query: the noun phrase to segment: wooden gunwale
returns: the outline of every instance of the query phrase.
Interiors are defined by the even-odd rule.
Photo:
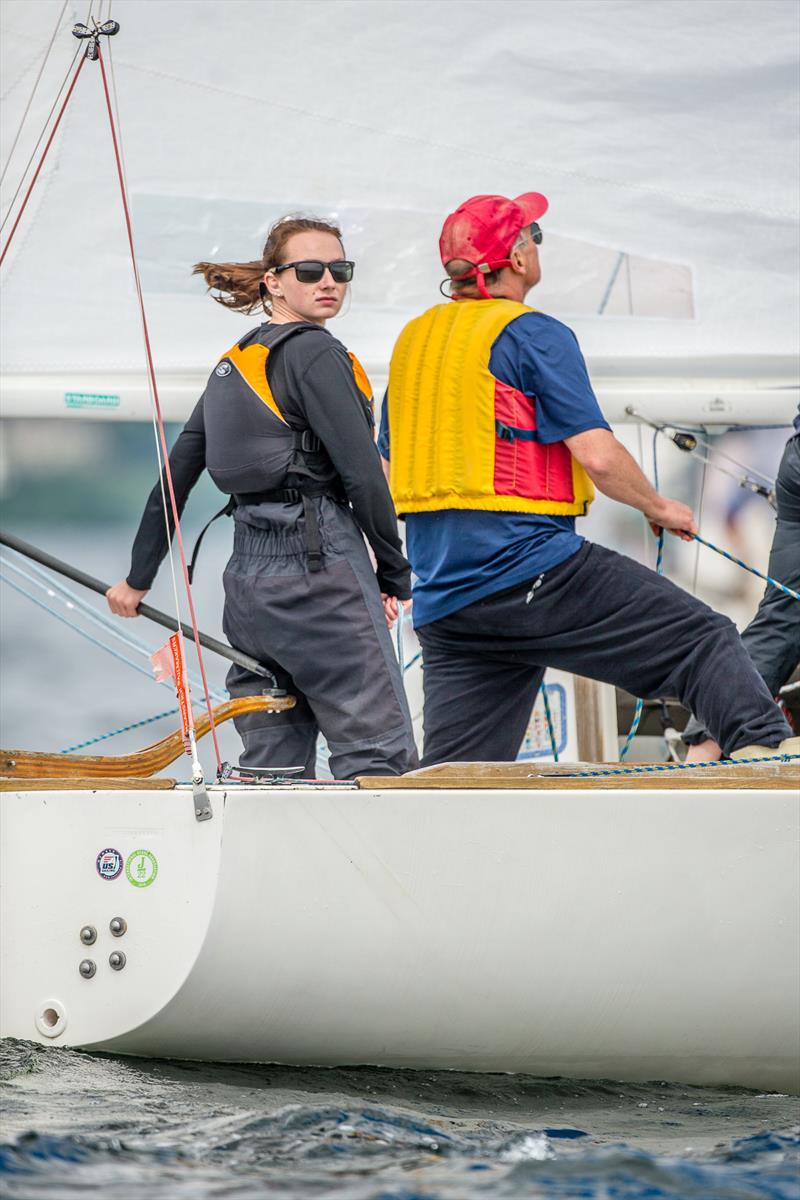
[[[61,781],[77,779],[115,779],[122,777],[145,778],[149,785],[152,781],[146,778],[176,760],[185,750],[182,732],[178,730],[139,752],[120,756],[98,756],[63,754],[23,750],[0,750],[0,778],[15,780],[28,779],[56,779]],[[257,711],[280,712],[293,708],[296,702],[294,697],[247,696],[224,702],[213,709],[214,722],[217,726],[235,716]],[[195,728],[197,739],[202,737],[210,731],[209,715],[205,713],[197,718]]]

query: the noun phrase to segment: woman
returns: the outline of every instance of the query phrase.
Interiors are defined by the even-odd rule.
[[[231,348],[215,365],[204,393],[169,456],[179,512],[205,466],[234,508],[234,550],[225,572],[224,631],[232,645],[259,659],[298,700],[294,709],[282,714],[250,714],[235,720],[244,744],[242,767],[303,765],[306,776],[314,777],[317,733],[322,730],[330,750],[330,768],[337,779],[363,774],[400,774],[418,765],[403,684],[387,627],[410,596],[410,568],[400,549],[394,510],[374,446],[370,387],[361,366],[324,327],[340,311],[355,264],[345,259],[339,228],[324,220],[285,216],[271,228],[261,259],[247,263],[199,263],[195,267],[225,307],[249,313],[262,303],[270,318]],[[149,497],[133,547],[130,574],[106,593],[113,613],[133,617],[167,550],[160,482]],[[234,664],[226,677],[231,696],[260,693],[264,680]],[[378,572],[372,569],[362,530],[374,552]]]

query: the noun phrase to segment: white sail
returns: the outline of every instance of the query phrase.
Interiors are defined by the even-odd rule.
[[[797,10],[793,0],[762,2],[756,22],[750,4],[709,0],[643,6],[638,0],[596,3],[381,0],[296,1],[214,0],[114,0],[112,16],[122,25],[112,53],[136,239],[165,416],[185,418],[217,356],[259,318],[233,316],[209,301],[190,269],[195,260],[254,258],[274,217],[289,210],[337,215],[357,269],[350,312],[331,326],[361,357],[380,389],[394,339],[407,318],[439,300],[438,232],[444,215],[472,193],[541,190],[550,197],[543,251],[544,280],[531,299],[576,329],[608,416],[622,421],[631,405],[651,417],[676,421],[788,423],[796,406],[798,153],[793,110]],[[149,405],[139,327],[99,68],[87,62],[3,268],[3,414],[147,417]],[[0,18],[6,98],[2,129],[5,162],[61,6],[60,0],[6,0]],[[0,198],[4,216],[75,47],[68,27],[87,7],[70,3],[9,167]]]

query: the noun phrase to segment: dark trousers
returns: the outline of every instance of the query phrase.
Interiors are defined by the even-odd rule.
[[[800,663],[800,602],[768,584],[755,615],[742,634],[742,641],[771,694],[775,697]],[[780,464],[776,481],[777,517],[767,572],[771,577],[800,592],[800,435],[795,435],[787,444]],[[712,736],[703,722],[694,716],[687,725],[683,737],[688,744],[697,744]]]
[[[424,766],[446,761],[506,761],[516,759],[545,667],[559,668],[618,686],[644,699],[670,695],[701,715],[726,753],[752,743],[774,746],[792,733],[747,653],[732,622],[643,565],[600,546],[586,542],[575,555],[530,583],[496,594],[416,630],[423,649],[424,715]]]
[[[252,655],[274,672],[280,685],[297,698],[296,707],[280,714],[256,713],[234,719],[245,748],[239,762],[243,767],[303,765],[306,777],[314,777],[318,733],[324,733],[330,752],[330,768],[335,778],[352,778],[359,774],[398,775],[417,767],[417,755],[403,682],[383,612],[377,581],[360,531],[349,509],[325,496],[316,499],[323,557],[321,571],[309,572],[302,504],[264,504],[237,510],[233,553],[224,575],[225,597],[223,628],[231,644]],[[227,676],[231,696],[258,694],[266,687],[263,679],[234,664]]]

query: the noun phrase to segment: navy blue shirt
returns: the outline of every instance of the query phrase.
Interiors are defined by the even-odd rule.
[[[584,540],[575,530],[575,518],[538,514],[451,509],[406,515],[406,551],[413,570],[413,615],[415,628],[436,620],[494,593],[523,583],[574,555]],[[492,376],[536,400],[537,440],[547,445],[588,430],[609,428],[592,389],[576,336],[566,325],[542,313],[532,311],[517,318],[504,328],[492,347],[489,365]],[[378,447],[384,459],[391,458],[387,402],[383,405]]]

